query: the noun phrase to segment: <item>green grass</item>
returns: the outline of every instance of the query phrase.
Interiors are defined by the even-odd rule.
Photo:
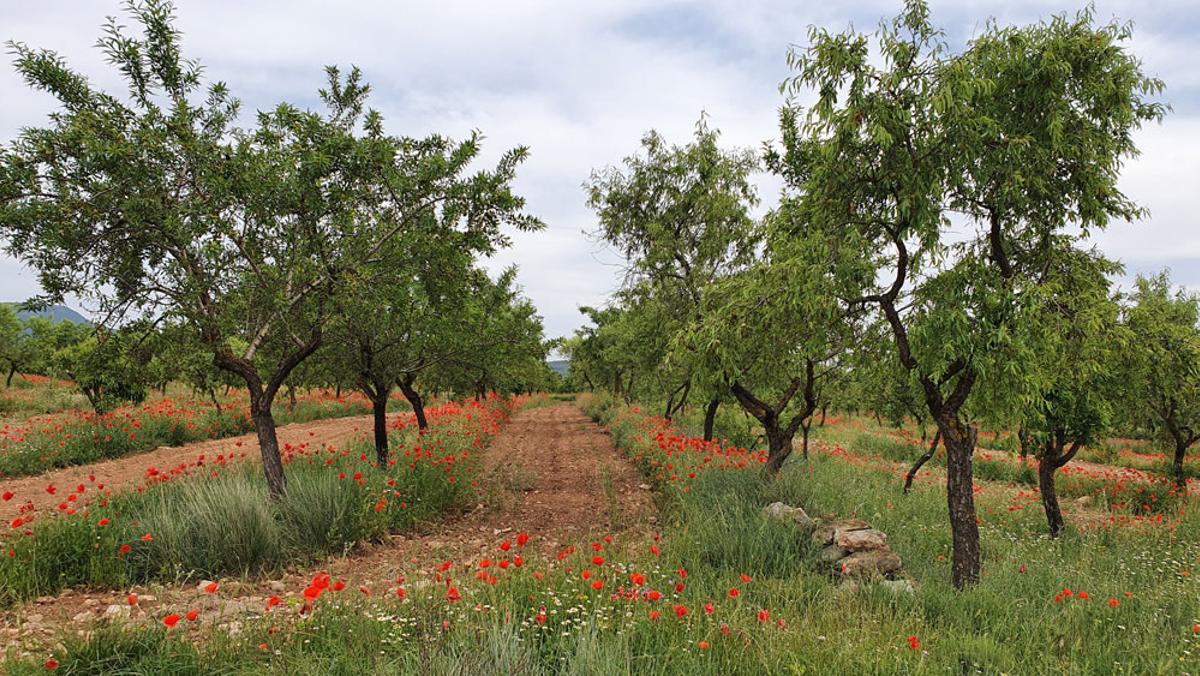
[[[326,597],[307,620],[288,620],[280,632],[278,617],[249,622],[238,637],[192,629],[168,633],[158,627],[112,627],[87,639],[69,638],[59,671],[69,673],[292,673],[777,674],[1090,674],[1195,673],[1200,667],[1200,590],[1200,518],[1192,505],[1178,505],[1168,520],[1067,532],[1057,542],[1045,538],[1043,517],[1037,507],[1009,511],[1012,488],[988,483],[978,495],[984,551],[983,581],[976,589],[958,593],[950,587],[950,543],[943,487],[931,481],[903,497],[893,471],[824,454],[788,464],[777,482],[763,482],[754,463],[739,469],[710,450],[659,452],[654,428],[612,404],[584,398],[583,405],[609,424],[614,440],[661,492],[660,540],[625,534],[600,545],[605,561],[597,566],[589,542],[576,542],[576,551],[560,560],[552,554],[501,573],[495,586],[475,580],[470,562],[457,562],[452,573],[464,599],[447,603],[444,585],[415,586],[404,603],[391,598]],[[804,506],[809,512],[861,517],[886,532],[917,588],[914,594],[896,593],[871,584],[852,589],[837,585],[819,563],[808,539],[786,524],[764,520],[759,510],[775,499]],[[646,584],[629,600],[617,591],[632,586],[631,572],[645,574]],[[30,662],[10,664],[13,673],[39,673],[44,656]],[[604,584],[599,592],[581,577],[585,569]],[[646,600],[644,591],[661,591],[661,601]],[[674,615],[676,603],[689,610],[681,619]],[[533,621],[546,608],[545,626]]]
[[[211,476],[187,476],[154,485],[144,491],[124,491],[113,496],[104,507],[94,507],[87,515],[63,516],[35,522],[29,535],[20,535],[24,528],[11,529],[0,547],[0,594],[0,604],[33,598],[69,587],[114,588],[150,581],[176,582],[204,578],[262,575],[347,550],[360,542],[382,539],[386,534],[405,531],[464,503],[471,494],[463,475],[471,470],[472,462],[443,463],[444,456],[459,456],[490,436],[479,414],[471,424],[464,415],[441,419],[419,443],[426,453],[414,456],[415,429],[391,434],[396,463],[382,470],[372,466],[373,448],[362,445],[344,453],[316,452],[294,458],[287,468],[288,494],[278,502],[269,501],[259,468],[244,463],[222,468]]]
[[[162,446],[177,446],[192,442],[238,435],[254,431],[243,397],[223,402],[219,410],[210,402],[187,398],[155,400],[139,406],[123,407],[103,415],[81,410],[63,411],[47,417],[9,422],[7,426],[0,425],[0,477],[28,476],[59,468],[81,465],[143,453]],[[360,395],[349,394],[341,400],[318,393],[300,398],[294,407],[285,400],[276,402],[273,413],[278,426],[315,420],[370,413],[370,407]],[[388,407],[392,412],[410,410],[406,402],[394,399]]]

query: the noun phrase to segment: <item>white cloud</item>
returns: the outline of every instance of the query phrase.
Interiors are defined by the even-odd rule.
[[[502,2],[396,2],[361,0],[333,5],[319,0],[256,2],[180,0],[179,16],[187,54],[203,61],[211,78],[225,80],[250,110],[285,100],[312,106],[325,63],[360,66],[376,91],[371,102],[384,113],[390,132],[417,135],[435,131],[460,136],[479,128],[485,135],[485,161],[514,145],[529,145],[533,154],[516,182],[531,210],[550,224],[546,232],[516,235],[514,248],[497,255],[488,266],[521,265],[520,280],[545,317],[550,335],[567,334],[580,323],[576,305],[600,303],[620,282],[618,257],[581,234],[595,225],[580,188],[592,169],[616,163],[635,150],[644,131],[655,127],[672,139],[684,141],[703,108],[730,144],[756,147],[776,135],[777,84],[789,74],[783,57],[789,44],[804,42],[810,23],[840,30],[851,23],[868,30],[901,8],[899,0],[869,0],[848,10],[843,4],[761,0],[733,3],[716,0],[622,0],[589,3],[518,0]],[[1195,154],[1200,130],[1186,108],[1200,86],[1190,62],[1200,22],[1194,3],[1176,0],[1150,8],[1145,1],[1098,1],[1099,16],[1120,15],[1140,22],[1135,45],[1150,71],[1165,77],[1183,114],[1141,134],[1146,155],[1130,165],[1123,185],[1155,214],[1149,225],[1115,226],[1098,240],[1115,255],[1149,266],[1200,254],[1181,186],[1200,184]],[[118,0],[43,0],[0,4],[0,36],[58,50],[103,87],[121,87],[94,46],[104,15],[120,13]],[[934,20],[952,28],[953,40],[969,34],[990,13],[1009,21],[1029,21],[1061,9],[1060,0],[970,1],[932,0]],[[9,68],[0,69],[0,139],[10,138],[20,126],[40,123],[52,103],[45,95],[28,90]],[[22,298],[36,291],[36,279],[12,260],[0,259],[0,298]],[[779,183],[765,176],[760,184],[766,206],[772,204]]]

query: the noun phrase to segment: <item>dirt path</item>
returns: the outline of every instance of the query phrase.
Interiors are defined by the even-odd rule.
[[[11,521],[31,503],[35,513],[58,512],[62,503],[76,509],[98,496],[112,491],[137,487],[144,484],[151,469],[164,474],[205,464],[213,464],[219,458],[260,462],[255,434],[251,434],[192,443],[175,447],[160,447],[152,451],[102,462],[57,470],[37,475],[0,480],[0,495],[10,492],[14,495],[7,501],[0,500],[0,521]],[[371,429],[371,416],[354,416],[290,424],[277,429],[281,448],[289,445],[300,448],[323,447],[329,444],[340,443],[355,435]],[[69,504],[68,498],[82,485],[85,491]]]
[[[209,623],[229,626],[248,616],[260,614],[270,596],[297,596],[317,571],[325,571],[351,589],[366,588],[373,594],[394,594],[402,579],[407,586],[427,584],[441,562],[472,563],[483,557],[500,558],[499,543],[515,540],[517,533],[528,533],[532,540],[520,552],[531,562],[568,544],[581,546],[608,535],[639,534],[653,528],[655,519],[651,489],[632,465],[620,457],[609,436],[573,405],[565,404],[519,412],[487,449],[478,478],[484,500],[464,513],[429,526],[425,533],[394,536],[389,542],[364,546],[347,556],[333,558],[319,566],[293,570],[275,580],[248,581],[222,580],[218,594],[207,594],[196,586],[153,586],[93,593],[68,590],[53,598],[44,598],[0,614],[0,637],[30,651],[44,650],[63,628],[77,627],[80,632],[107,615],[136,621],[195,607]],[[125,599],[132,590],[139,596],[138,606],[131,609]],[[308,444],[324,437],[314,434]],[[343,421],[353,429],[353,419]]]

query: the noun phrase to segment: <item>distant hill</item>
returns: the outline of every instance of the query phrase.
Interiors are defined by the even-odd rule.
[[[41,316],[50,318],[53,323],[67,322],[90,325],[92,323],[79,313],[65,306],[55,305],[38,312],[18,311],[18,315],[21,319],[25,319],[35,316]],[[5,303],[13,306],[18,305],[15,303]]]
[[[547,365],[561,376],[566,378],[569,367],[569,360],[548,360]]]

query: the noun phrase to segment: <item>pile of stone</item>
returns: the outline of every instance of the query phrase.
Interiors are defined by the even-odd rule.
[[[810,535],[814,544],[821,548],[820,561],[830,566],[836,576],[846,581],[871,580],[902,581],[902,586],[908,590],[912,584],[903,578],[902,560],[889,548],[887,535],[859,519],[840,518],[833,515],[812,518],[801,508],[775,502],[764,508],[764,515],[771,518],[795,523],[799,529]]]

